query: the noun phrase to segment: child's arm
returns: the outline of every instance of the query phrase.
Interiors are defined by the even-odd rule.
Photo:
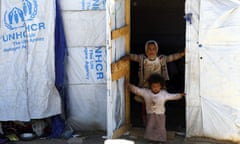
[[[182,98],[183,96],[187,96],[186,95],[185,93],[181,93]]]
[[[130,61],[131,60],[137,62],[139,62],[139,55],[135,54],[129,54]]]
[[[184,51],[178,53],[172,54],[168,56],[167,57],[166,62],[171,62],[179,59],[185,56],[185,48]]]
[[[131,60],[132,61],[139,62],[139,55],[135,54],[127,54],[124,56],[120,58],[122,59]]]
[[[177,93],[175,94],[168,94],[167,100],[176,100],[180,99],[187,94],[183,93]]]
[[[134,85],[129,83],[130,82],[126,82],[125,84],[127,89],[128,87],[130,91],[135,94],[139,96],[141,96],[145,93],[144,92],[143,88],[140,88]]]

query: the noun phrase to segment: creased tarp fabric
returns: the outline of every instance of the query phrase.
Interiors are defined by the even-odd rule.
[[[1,37],[0,46],[0,81],[1,85],[0,90],[0,121],[13,120],[27,121],[31,119],[38,119],[47,117],[61,113],[61,103],[59,94],[55,87],[54,38],[55,16],[56,16],[55,9],[55,0],[43,0],[39,1],[35,0],[28,0],[24,1],[14,0],[9,1],[1,0],[1,29],[0,33]]]
[[[227,140],[236,142],[240,142],[240,107],[239,103],[240,99],[240,66],[239,61],[240,49],[239,51],[240,43],[240,2],[235,0],[216,0],[212,1],[206,0],[186,0],[186,13],[192,13],[192,24],[187,23],[186,40],[187,53],[186,54],[186,82],[185,86],[187,95],[186,97],[187,101],[187,137],[207,137],[219,140]]]

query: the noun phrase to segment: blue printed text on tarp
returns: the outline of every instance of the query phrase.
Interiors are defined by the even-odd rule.
[[[90,76],[97,80],[103,80],[105,78],[104,75],[104,62],[103,58],[104,54],[103,53],[103,49],[101,47],[97,47],[93,49],[88,48],[84,48],[85,62],[84,60],[85,75],[85,79],[89,80],[90,78]],[[91,76],[92,75],[94,76]]]
[[[35,22],[34,20],[38,14],[38,5],[37,0],[24,0],[26,1],[22,1],[22,7],[14,6],[8,8],[8,9],[4,10],[4,25],[6,29],[2,34],[1,36],[1,40],[3,44],[2,52],[6,52],[15,51],[17,50],[24,49],[28,48],[29,43],[33,43],[37,42],[44,41],[44,37],[39,36],[38,33],[46,29],[46,23],[44,22]]]

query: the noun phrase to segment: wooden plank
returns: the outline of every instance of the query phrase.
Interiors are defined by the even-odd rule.
[[[111,36],[112,34],[112,39],[115,39],[125,35],[129,33],[130,29],[131,28],[127,25],[125,26],[124,26],[118,29],[114,30],[113,29]]]
[[[112,137],[113,139],[118,138],[121,136],[130,129],[131,125],[130,124],[126,124],[124,125],[113,132],[113,136]]]
[[[131,1],[129,0],[125,0],[125,18],[126,24],[128,28],[128,29],[127,33],[128,32],[125,36],[125,49],[127,54],[130,53],[130,31],[131,33],[130,28],[130,18],[131,20],[130,13],[130,7]],[[125,107],[126,107],[125,111],[126,123],[131,123],[131,119],[130,106],[130,94],[129,89],[126,89],[125,92]],[[130,64],[129,62],[126,74],[126,81],[130,81]]]
[[[111,33],[111,38],[114,39],[124,36],[125,38],[125,51],[127,55],[130,51],[130,0],[125,0],[125,17],[126,25],[116,30],[113,30]],[[130,60],[126,58],[123,58],[116,62],[111,64],[111,71],[112,81],[114,81],[120,79],[121,77],[125,77],[125,78],[128,82],[130,79]],[[129,89],[125,89],[125,122],[123,126],[117,129],[113,132],[113,134],[112,138],[118,138],[130,129],[130,94]]]
[[[126,89],[125,87],[125,118],[127,123],[130,123],[131,119],[129,118],[131,118],[130,111],[130,93],[129,89]],[[128,60],[128,64],[125,68],[126,71],[125,80],[129,82],[130,80],[130,63]]]
[[[125,117],[127,123],[130,123],[131,121],[130,105],[130,94],[129,89],[126,89],[125,87],[125,115],[126,119]],[[130,82],[128,81],[130,81],[129,74],[129,65],[128,67],[128,71],[126,75],[126,81]]]
[[[122,59],[116,62],[111,64],[111,68],[112,72],[111,70],[112,77],[112,81],[114,81],[121,78],[122,77],[126,75],[129,70],[129,67],[130,63],[129,59],[125,58]]]
[[[125,12],[126,16],[125,14],[125,20],[127,25],[130,25],[130,0],[125,0]]]

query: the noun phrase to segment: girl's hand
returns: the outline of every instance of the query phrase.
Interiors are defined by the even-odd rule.
[[[125,87],[128,88],[129,88],[130,83],[127,81],[125,81]]]

